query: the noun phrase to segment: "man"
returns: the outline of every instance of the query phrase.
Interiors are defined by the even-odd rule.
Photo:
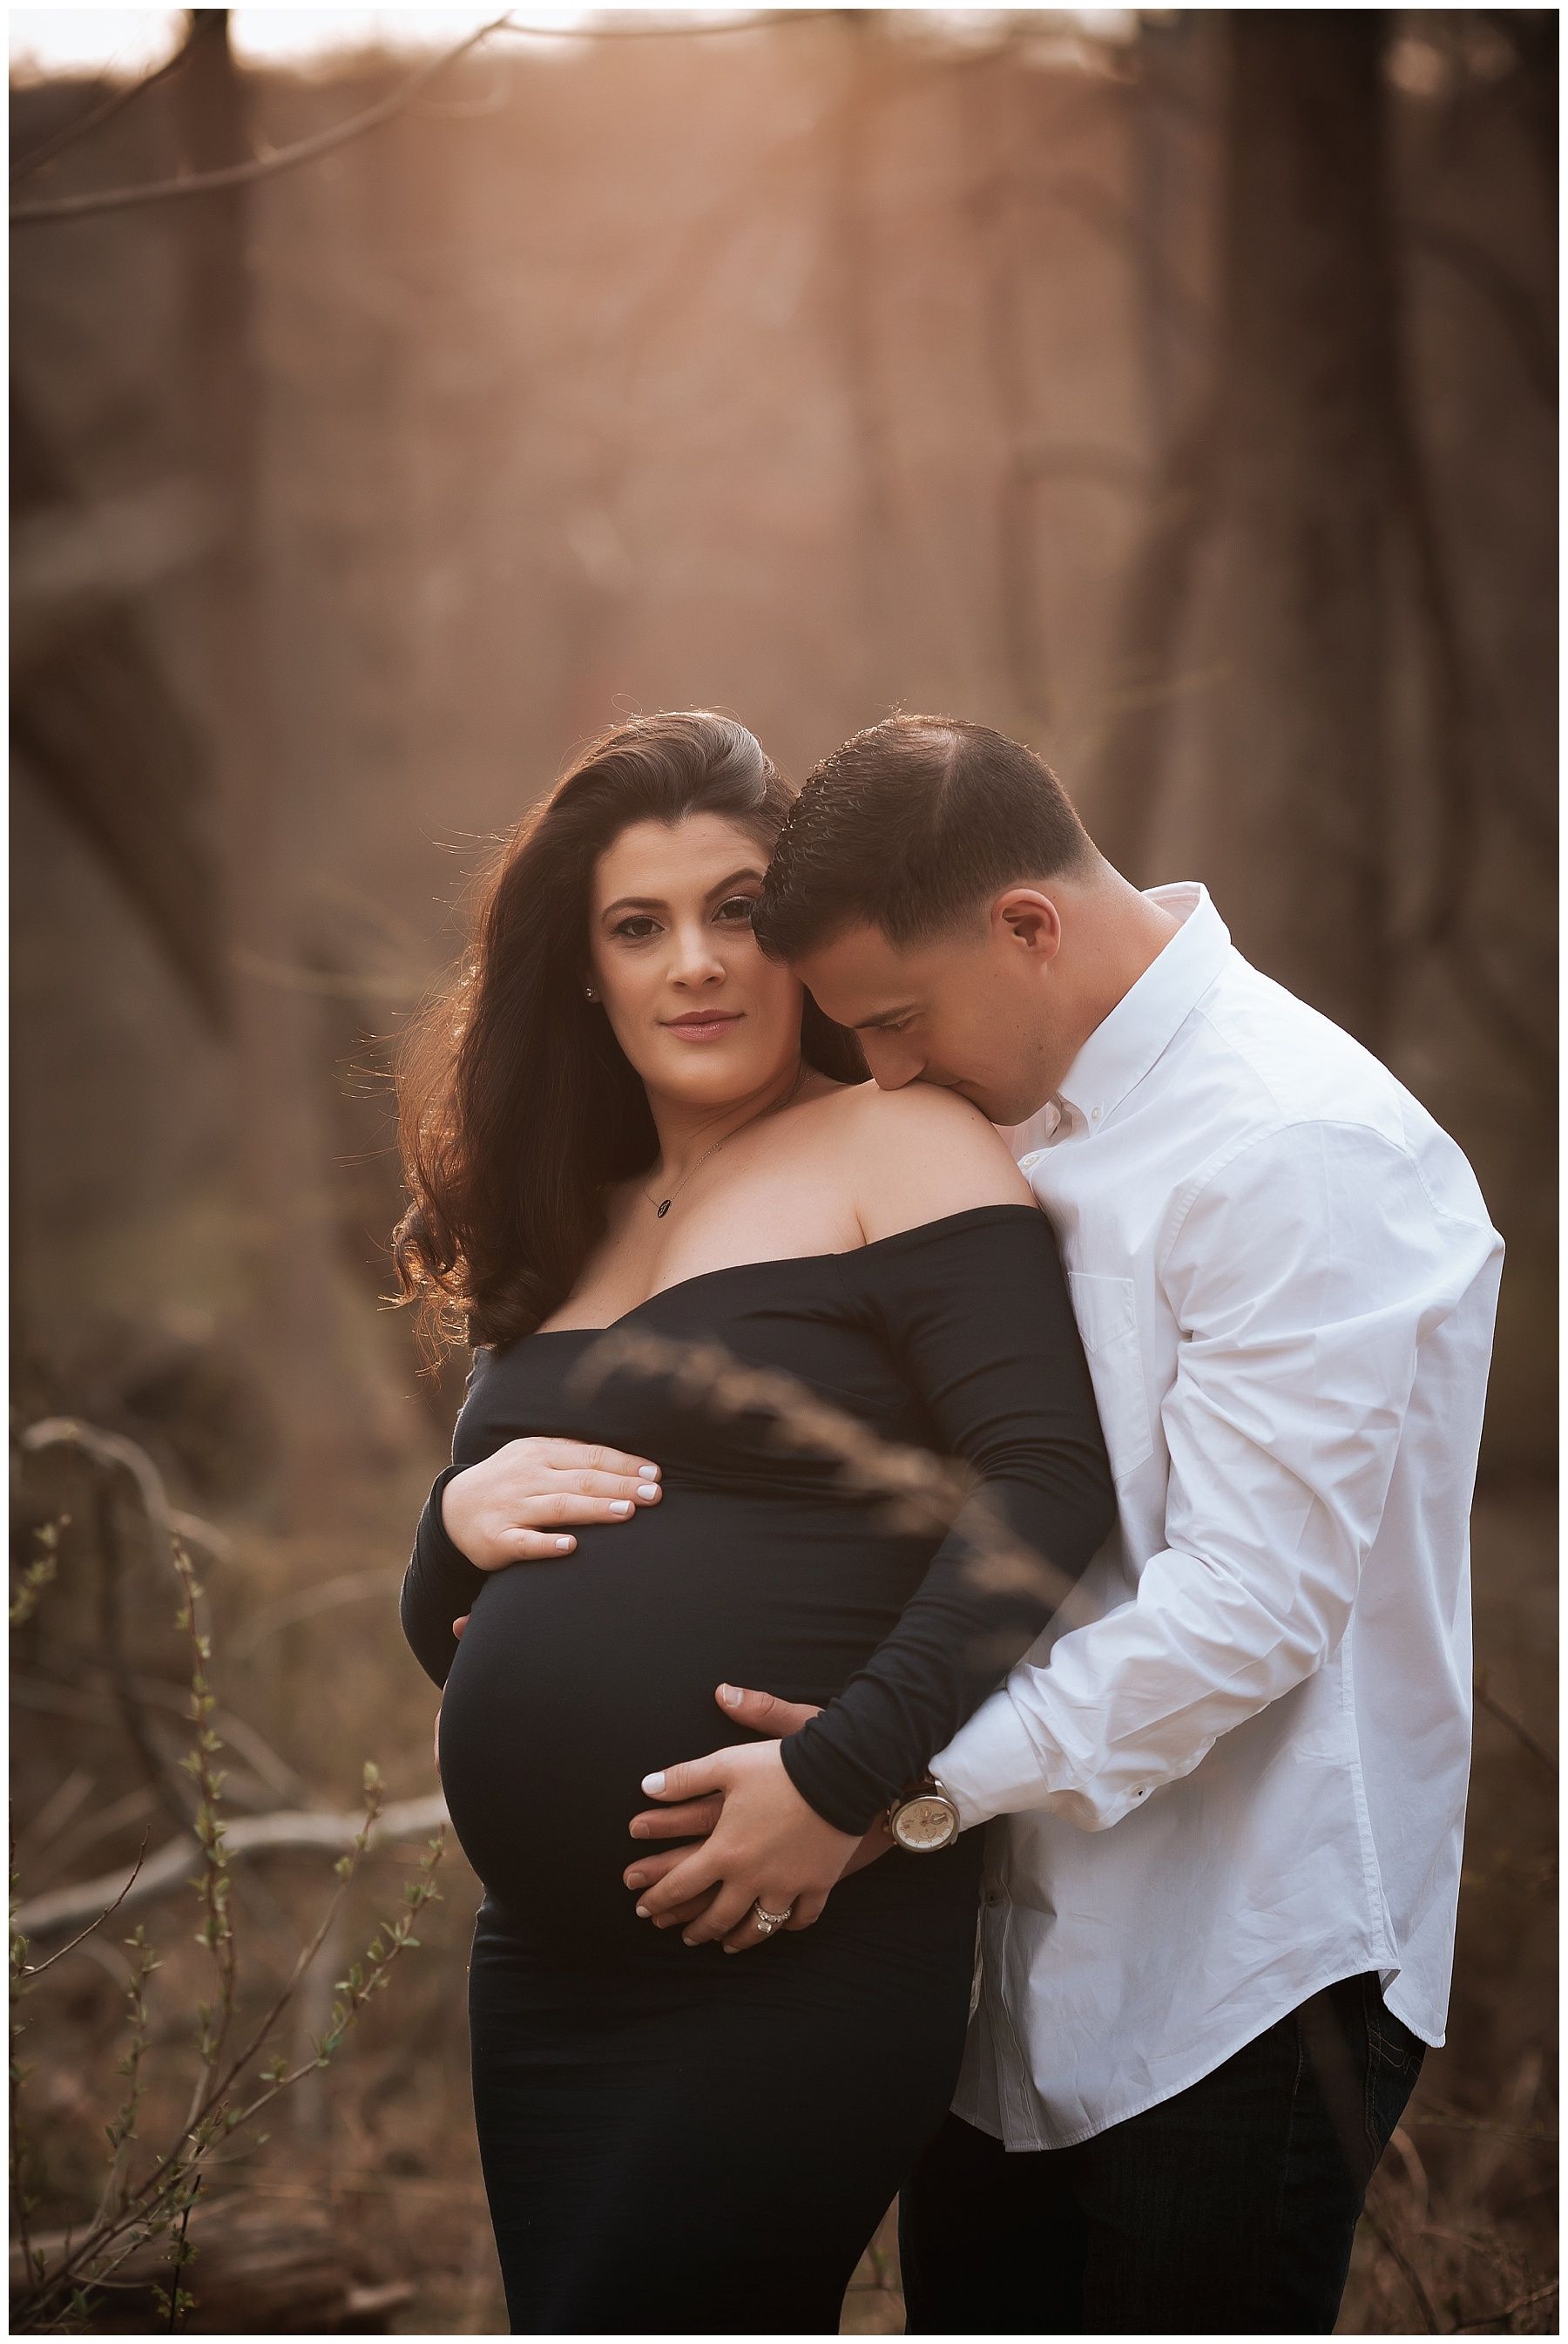
[[[1503,1249],[1461,1152],[1376,1058],[1244,962],[1200,885],[1138,891],[1105,864],[1041,760],[980,723],[890,716],[817,766],[773,856],[756,924],[836,1019],[856,1027],[878,1083],[942,1082],[1017,1134],[1029,1182],[1058,1229],[1117,1480],[1121,1528],[1089,1569],[1089,1624],[1057,1622],[932,1765],[963,1829],[988,1825],[980,1994],[953,2113],[901,2194],[905,2289],[913,2332],[1330,2332],[1367,2182],[1446,2016],[1471,1733],[1467,1525]],[[762,1881],[779,1805],[758,1811],[739,1750],[649,1776],[639,1838],[711,1833],[702,1848],[649,1849],[625,1874],[648,1915],[701,1939],[711,1849],[740,1845]],[[726,1714],[753,1733],[796,1733],[809,1715],[760,1690],[719,1688]],[[568,1503],[634,1505],[601,1457]],[[537,1506],[561,1505],[573,1461],[553,1457]],[[872,1827],[857,1859],[920,1863]]]
[[[858,1031],[879,1085],[925,1080],[959,1090],[1022,1142],[1021,1167],[1059,1231],[1118,1484],[1121,1526],[1084,1583],[1101,1616],[1052,1629],[931,1765],[963,1828],[989,1824],[980,1991],[953,2114],[904,2192],[902,2241],[912,2331],[1328,2332],[1334,2325],[1366,2184],[1447,2013],[1469,1745],[1468,1521],[1503,1249],[1464,1157],[1409,1093],[1357,1043],[1244,962],[1201,885],[1136,891],[1097,854],[1055,778],[1032,753],[979,724],[898,716],[857,735],[812,773],[779,843],[755,918],[763,945],[788,956],[826,1013]],[[648,1778],[662,1803],[633,1828],[730,1834],[749,1779],[723,1753]],[[688,1915],[701,1873],[687,1848],[642,1856],[628,1876],[656,1919]],[[787,1733],[809,1713],[724,1689],[739,1723]]]

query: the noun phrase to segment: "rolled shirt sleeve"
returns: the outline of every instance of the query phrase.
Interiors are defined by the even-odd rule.
[[[1111,1826],[1161,1786],[1191,1773],[1220,1737],[1318,1670],[1343,1636],[1365,1558],[1381,1520],[1423,1339],[1448,1315],[1500,1242],[1485,1217],[1462,1218],[1434,1201],[1410,1151],[1365,1125],[1310,1120],[1252,1137],[1177,1205],[1158,1273],[1180,1329],[1179,1369],[1160,1410],[1170,1461],[1163,1549],[1146,1562],[1131,1601],[1061,1636],[1040,1664],[1025,1660],[932,1762],[969,1825],[1001,1813],[1046,1808],[1090,1831]]]

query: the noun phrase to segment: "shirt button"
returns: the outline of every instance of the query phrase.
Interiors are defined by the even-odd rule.
[[[1098,1105],[1091,1110],[1091,1120],[1097,1123],[1101,1117],[1101,1108]]]

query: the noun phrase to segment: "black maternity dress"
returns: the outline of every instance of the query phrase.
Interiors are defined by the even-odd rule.
[[[637,1919],[622,1878],[645,1772],[747,1737],[714,1703],[723,1680],[828,1706],[780,1748],[795,1786],[833,1824],[859,1834],[896,1789],[914,1780],[1037,1635],[1053,1608],[1049,1591],[988,1588],[974,1573],[962,1514],[945,1540],[902,1526],[821,1454],[782,1450],[762,1412],[720,1417],[662,1377],[620,1369],[589,1396],[570,1381],[599,1330],[556,1329],[477,1352],[447,1468],[422,1516],[401,1599],[407,1639],[443,1696],[440,1770],[455,1833],[484,1886],[468,1969],[472,2079],[477,2135],[512,2332],[837,2332],[843,2290],[880,2217],[949,2107],[970,2008],[981,1848],[978,1831],[930,1856],[893,1851],[837,1886],[819,1923],[734,1956]],[[618,1330],[723,1348],[746,1366],[783,1370],[886,1439],[965,1460],[1017,1536],[1076,1575],[1111,1526],[1113,1498],[1091,1389],[1050,1223],[1031,1206],[962,1211],[848,1252],[726,1267],[668,1287],[615,1323]],[[603,1441],[660,1462],[663,1500],[622,1524],[582,1527],[569,1556],[480,1573],[444,1535],[438,1500],[450,1473],[529,1433]]]

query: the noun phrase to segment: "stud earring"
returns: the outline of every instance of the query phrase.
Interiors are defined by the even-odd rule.
[[[594,1003],[597,997],[592,987],[585,987],[585,999],[589,1003]]]

